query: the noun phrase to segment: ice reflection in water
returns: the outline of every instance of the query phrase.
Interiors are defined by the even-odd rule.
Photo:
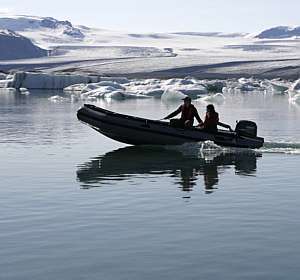
[[[192,148],[187,151],[186,146],[169,148],[170,147],[155,147],[151,146],[145,147],[128,147],[116,150],[94,158],[78,167],[77,174],[77,178],[83,188],[100,187],[113,181],[119,181],[142,177],[149,179],[150,176],[159,178],[159,176],[166,175],[175,179],[175,183],[179,185],[181,190],[190,193],[203,177],[205,192],[210,193],[216,189],[220,179],[220,176],[225,170],[234,168],[235,174],[244,176],[249,175],[255,175],[257,166],[257,159],[263,155],[255,151],[247,150],[244,151],[228,149],[202,150],[195,144]]]

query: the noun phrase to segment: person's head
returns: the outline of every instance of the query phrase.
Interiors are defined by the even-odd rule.
[[[184,105],[186,106],[190,106],[191,104],[191,98],[187,96],[188,97],[186,97],[183,99],[182,100],[184,101]]]
[[[211,113],[215,112],[215,110],[214,105],[210,104],[208,105],[207,106],[207,112]]]

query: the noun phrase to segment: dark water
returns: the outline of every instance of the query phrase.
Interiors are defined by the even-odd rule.
[[[261,151],[245,151],[219,148],[206,144],[185,145],[178,147],[128,147],[103,137],[76,120],[75,112],[81,104],[68,102],[58,103],[50,102],[46,93],[33,93],[29,96],[1,92],[0,97],[0,250],[0,279],[215,279],[297,279],[300,272],[299,259],[300,251],[299,234],[300,197],[299,170],[300,128],[299,124],[300,108],[290,104],[283,96],[239,95],[226,98],[225,103],[217,105],[218,110],[225,121],[233,124],[236,119],[252,119],[258,122],[261,135],[265,137],[268,143]],[[132,101],[97,104],[126,113],[155,118],[159,118],[178,104],[166,104],[153,100]],[[197,104],[203,114],[204,104]]]

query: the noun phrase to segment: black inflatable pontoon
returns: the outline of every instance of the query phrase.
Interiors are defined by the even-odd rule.
[[[117,141],[133,145],[180,145],[189,142],[201,142],[209,140],[212,141],[218,145],[243,148],[258,148],[263,147],[264,139],[256,136],[257,130],[255,123],[248,121],[240,121],[237,125],[235,131],[219,130],[213,133],[196,128],[179,128],[173,127],[167,122],[146,119],[117,113],[88,104],[86,104],[78,110],[77,115],[78,119],[104,135]]]

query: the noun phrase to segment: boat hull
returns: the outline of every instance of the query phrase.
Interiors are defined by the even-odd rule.
[[[89,125],[100,133],[114,140],[124,143],[134,145],[179,145],[190,142],[195,142],[212,141],[219,145],[246,148],[260,148],[263,144],[263,138],[256,137],[254,138],[238,136],[236,133],[227,131],[220,131],[216,133],[210,133],[194,128],[184,129],[171,127],[168,123],[160,121],[156,121],[119,114],[91,105],[85,104],[82,108],[78,110],[77,115],[79,120]]]

